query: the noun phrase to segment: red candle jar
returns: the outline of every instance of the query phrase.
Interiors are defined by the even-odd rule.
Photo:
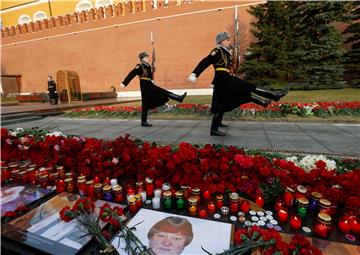
[[[18,182],[18,173],[21,171],[18,169],[13,170],[11,172],[11,176],[12,180],[14,183]]]
[[[211,196],[209,191],[207,190],[205,191],[204,191],[202,195],[204,202],[206,202],[210,200]]]
[[[339,219],[338,226],[339,230],[344,233],[349,233],[351,230],[351,225],[349,217],[341,217],[343,218]]]
[[[360,220],[354,216],[350,217],[350,219],[351,231],[355,233],[360,234]]]
[[[216,197],[216,207],[217,209],[221,209],[222,206],[223,208],[224,203],[224,199],[222,194],[217,194]]]
[[[192,189],[192,196],[197,198],[197,201],[199,205],[201,202],[201,192],[200,188],[196,187],[197,188]]]
[[[35,168],[28,168],[27,171],[27,179],[28,183],[35,183]]]
[[[98,176],[95,176],[94,180],[94,184],[96,184],[100,183],[100,180]]]
[[[44,174],[40,176],[40,184],[42,188],[47,188],[48,184],[48,179],[49,181],[48,174]]]
[[[237,213],[239,209],[239,202],[240,198],[238,194],[235,192],[234,192],[229,195],[229,208],[231,213]]]
[[[325,213],[319,213],[317,219],[314,223],[313,230],[315,234],[323,238],[329,238],[334,228],[333,227],[331,224],[331,216]]]
[[[56,192],[59,194],[65,191],[65,184],[63,180],[60,180],[56,182]]]
[[[27,182],[27,178],[26,171],[20,171],[18,174],[18,182],[22,184],[26,184]]]
[[[215,203],[213,201],[209,201],[207,205],[208,213],[212,215],[215,214],[216,210],[215,207]]]
[[[185,201],[186,200],[188,199],[191,192],[188,185],[181,185],[180,187],[183,192],[184,196]]]
[[[88,197],[94,198],[95,197],[94,194],[94,181],[92,180],[87,181],[85,182],[86,188],[86,192]]]
[[[205,206],[200,206],[199,209],[198,213],[200,218],[207,218],[207,210]]]
[[[240,207],[241,211],[245,213],[247,213],[250,209],[250,202],[248,200],[244,199],[241,201]]]
[[[144,185],[143,181],[139,181],[135,183],[136,191],[136,193],[141,193],[144,189]]]
[[[122,186],[117,185],[113,187],[114,201],[114,202],[119,203],[120,203],[124,201],[124,195],[122,190]]]
[[[288,212],[284,209],[280,209],[278,212],[278,218],[280,222],[286,222],[288,218]]]
[[[66,190],[68,193],[73,193],[74,191],[74,187],[73,180],[72,178],[68,178],[63,182],[65,182]]]
[[[290,224],[291,228],[295,229],[296,230],[300,229],[302,225],[302,222],[301,217],[300,217],[296,215],[292,215],[290,220]]]
[[[131,213],[135,213],[137,210],[136,199],[135,197],[131,197],[128,202],[129,204],[129,210]]]
[[[65,177],[65,171],[63,166],[60,166],[56,167],[56,169],[57,173],[58,172],[61,179],[65,179],[66,175]]]
[[[111,182],[109,178],[107,176],[103,182],[104,187],[106,185],[110,185],[111,187]]]
[[[302,198],[306,198],[307,191],[306,187],[302,186],[303,185],[298,185],[296,189],[295,198],[297,199]]]
[[[145,184],[146,194],[148,198],[152,198],[154,195],[154,186],[153,179],[152,179],[149,177],[147,177],[145,181]]]
[[[319,202],[319,212],[321,212],[325,213],[329,215],[331,214],[331,202],[327,199],[320,199]]]
[[[11,172],[7,166],[1,166],[1,180],[4,181],[10,179],[11,176]]]
[[[97,199],[101,199],[103,198],[102,185],[101,183],[98,183],[94,184],[94,197]]]
[[[80,196],[84,196],[86,195],[86,191],[85,178],[80,178],[82,179],[78,179],[77,184],[77,188]]]
[[[49,178],[50,184],[51,186],[56,185],[56,184],[59,179],[59,173],[57,172],[52,173],[50,175],[50,180]]]
[[[294,190],[289,187],[287,187],[285,192],[284,195],[284,203],[286,207],[291,207],[293,206],[294,198],[294,192],[295,194]]]
[[[142,198],[141,194],[136,194],[135,196],[136,202],[136,206],[137,208],[141,208],[142,206]]]
[[[262,208],[264,204],[264,202],[263,195],[261,194],[257,194],[256,199],[255,201],[258,206]]]

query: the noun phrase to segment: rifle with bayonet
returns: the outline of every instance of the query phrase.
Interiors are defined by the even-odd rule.
[[[239,22],[237,12],[238,12],[237,7],[237,5],[236,4],[234,15],[234,31],[233,50],[233,56],[232,69],[231,71],[233,75],[237,75],[237,72],[240,65],[240,39]]]
[[[156,63],[155,52],[154,41],[153,34],[151,31],[151,37],[152,53],[152,60],[151,64],[153,69],[153,74],[156,70]],[[153,81],[154,79],[154,73],[153,75]]]

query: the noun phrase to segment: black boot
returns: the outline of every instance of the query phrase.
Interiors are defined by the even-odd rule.
[[[223,114],[224,113],[215,113],[212,120],[210,134],[212,136],[226,136],[226,134],[222,132],[221,132],[218,130],[220,122],[220,119]]]
[[[141,126],[146,127],[151,127],[152,125],[147,122],[147,110],[145,109],[142,110],[141,119]]]
[[[262,98],[255,95],[251,95],[251,102],[255,103],[256,104],[260,105],[266,108],[271,102],[271,100]]]
[[[219,127],[228,127],[228,126],[222,123],[222,121],[224,113],[221,113],[220,117],[219,118]]]
[[[260,96],[273,100],[273,101],[277,102],[289,92],[289,88],[287,88],[283,90],[278,92],[274,91],[271,91],[261,87],[258,87],[252,92]]]
[[[181,96],[170,92],[168,96],[169,98],[179,102],[181,102],[179,103],[183,102],[183,101],[187,94],[187,92],[186,92],[182,95]]]

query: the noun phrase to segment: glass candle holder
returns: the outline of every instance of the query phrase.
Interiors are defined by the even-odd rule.
[[[288,214],[287,210],[283,209],[281,209],[279,210],[277,216],[278,214],[278,220],[281,222],[286,222],[288,218]]]
[[[85,196],[87,192],[86,193],[86,188],[85,179],[78,179],[77,184],[77,188],[80,196]]]
[[[161,187],[162,190],[162,194],[163,193],[166,191],[170,191],[171,187],[171,184],[166,182],[167,183],[163,183],[162,185],[162,189]]]
[[[171,191],[165,191],[163,194],[163,205],[164,209],[168,210],[172,208],[172,195]]]
[[[140,195],[139,193],[135,195],[136,203],[136,205],[138,209],[142,207],[143,201],[142,203],[142,198],[141,193]]]
[[[315,211],[318,209],[319,200],[322,198],[322,194],[321,194],[318,192],[312,192],[311,195],[311,197],[309,206],[310,210]]]
[[[313,231],[315,234],[323,238],[329,238],[329,237],[334,229],[334,228],[331,223],[331,216],[330,216],[326,213],[321,213],[323,212],[319,213],[316,221],[314,222]]]
[[[234,192],[229,195],[229,204],[230,212],[236,214],[238,212],[239,208],[239,202],[240,198],[238,194],[235,192]]]
[[[129,206],[129,210],[131,213],[135,213],[137,210],[136,199],[135,197],[131,197],[128,202]]]
[[[355,216],[351,216],[350,219],[351,231],[357,234],[360,234],[360,222],[359,218],[358,218]]]
[[[111,185],[110,185],[106,184],[108,185],[103,186],[102,190],[103,192],[103,199],[106,201],[111,202],[113,201],[113,197],[111,192],[112,190],[112,189]]]
[[[56,190],[57,194],[59,194],[65,191],[65,182],[62,180],[58,180],[56,183]]]
[[[307,188],[301,185],[298,185],[296,189],[295,198],[297,199],[302,198],[306,198],[307,190]]]
[[[187,185],[181,185],[180,187],[183,192],[184,196],[184,199],[187,200],[191,194],[190,193],[189,186]]]
[[[199,209],[198,213],[200,218],[207,218],[207,208],[204,206],[200,206]]]
[[[196,187],[192,189],[192,197],[196,197],[197,199],[198,204],[201,204],[201,192],[200,188]]]
[[[327,199],[322,198],[322,199],[319,200],[319,212],[325,213],[330,215],[331,211],[331,202]]]
[[[147,197],[150,198],[154,197],[154,186],[153,179],[149,177],[148,176],[145,180],[145,188]]]
[[[162,194],[161,189],[155,189],[154,193],[154,197],[161,198],[161,192]]]
[[[213,201],[209,201],[207,205],[208,213],[212,215],[215,214],[216,210],[215,203]]]
[[[340,218],[338,223],[338,227],[341,232],[345,233],[349,233],[351,230],[351,226],[349,217],[345,216],[341,218]]]
[[[301,228],[302,224],[302,222],[301,217],[300,217],[296,215],[292,215],[290,219],[290,225],[292,229],[297,230]]]
[[[96,199],[102,199],[103,197],[102,189],[102,185],[101,183],[97,183],[95,184],[94,185],[94,195]]]
[[[94,182],[93,180],[89,180],[85,182],[86,189],[86,193],[88,197],[93,198],[95,197],[94,192]]]
[[[188,198],[188,205],[189,205],[188,209],[189,215],[194,216],[198,215],[197,214],[197,207],[198,201],[197,203],[197,198],[192,196]]]
[[[144,191],[144,185],[143,181],[139,181],[135,183],[136,191],[136,193],[140,193],[140,192]]]
[[[210,192],[207,190],[206,190],[202,193],[202,197],[205,202],[209,201],[211,198]]]
[[[295,194],[295,192],[292,188],[288,187],[287,187],[284,193],[284,202],[285,206],[289,208],[293,206]]]
[[[277,201],[274,206],[274,208],[277,212],[278,211],[285,208],[285,206],[283,202],[281,201],[283,200],[277,200]]]
[[[175,192],[176,202],[176,209],[181,210],[185,208],[185,202],[184,195],[182,190],[180,190]]]
[[[262,194],[257,194],[256,197],[255,201],[258,206],[262,208],[264,205],[264,199]]]
[[[250,208],[250,202],[248,200],[244,199],[241,201],[240,207],[241,211],[245,213],[249,212]]]
[[[152,203],[153,209],[159,209],[160,207],[160,198],[159,197],[156,197],[152,198]]]
[[[217,209],[221,209],[221,208],[224,204],[224,198],[222,194],[217,194],[216,197],[215,204],[216,202],[216,207]]]
[[[74,187],[73,180],[72,178],[68,178],[64,180],[66,188],[66,191],[69,193],[73,193],[74,191]]]
[[[297,213],[300,217],[305,218],[307,215],[307,211],[309,203],[309,202],[306,198],[302,197],[297,199]]]
[[[122,186],[118,185],[114,186],[113,188],[114,202],[119,203],[125,202],[124,201],[124,196]]]

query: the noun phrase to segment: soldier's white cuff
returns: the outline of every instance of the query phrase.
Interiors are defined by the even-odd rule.
[[[196,77],[195,73],[191,73],[188,78],[189,81],[195,83],[197,78]]]

